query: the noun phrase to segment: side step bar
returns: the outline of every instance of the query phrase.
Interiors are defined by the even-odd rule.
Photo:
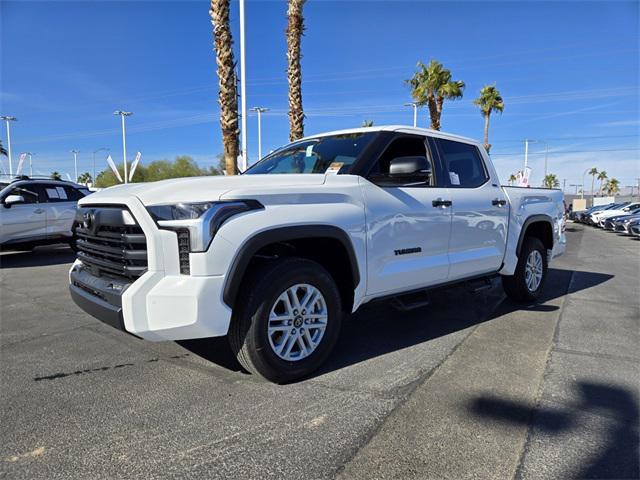
[[[491,274],[472,279],[457,281],[421,290],[414,291],[396,295],[391,297],[391,305],[399,311],[408,311],[427,306],[430,302],[429,295],[435,291],[450,286],[465,286],[471,293],[475,294],[493,288],[494,285],[492,280],[499,276],[496,274]]]

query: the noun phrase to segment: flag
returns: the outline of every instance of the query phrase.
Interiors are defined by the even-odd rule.
[[[18,174],[19,176],[22,169],[23,164],[27,154],[25,153],[21,153],[19,157],[19,161],[16,170],[16,177]]]
[[[130,183],[133,179],[133,176],[136,168],[141,158],[141,153],[142,152],[138,151],[136,156],[133,162],[132,161],[129,177],[129,179]]]
[[[107,162],[109,166],[112,170],[120,182],[123,182],[122,178],[119,172],[116,167],[115,163],[114,163],[112,158],[110,154],[107,158]]]

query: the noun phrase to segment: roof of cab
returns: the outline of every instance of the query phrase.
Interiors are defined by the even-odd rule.
[[[435,137],[449,139],[469,143],[478,144],[478,141],[470,138],[430,129],[401,125],[382,125],[384,126],[361,127],[320,133],[312,135],[308,135],[300,140],[305,140],[315,138],[335,135],[339,135],[355,133],[359,133],[383,131],[391,131],[416,134],[421,135],[427,135]]]

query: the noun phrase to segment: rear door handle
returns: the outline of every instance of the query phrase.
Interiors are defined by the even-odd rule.
[[[495,206],[501,207],[506,205],[506,201],[507,200],[495,198],[497,199],[492,200],[492,205]]]
[[[437,199],[432,201],[433,208],[434,207],[449,207],[452,205],[452,201],[448,200],[444,200],[440,198]]]
[[[35,208],[34,213],[39,214],[44,213],[44,209],[39,208],[37,209],[36,210]]]

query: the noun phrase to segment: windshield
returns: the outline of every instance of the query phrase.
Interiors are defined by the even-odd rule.
[[[272,153],[248,169],[244,174],[279,174],[312,173],[323,174],[327,173],[342,174],[347,173],[355,161],[375,136],[377,132],[363,132],[315,138],[294,143]]]

